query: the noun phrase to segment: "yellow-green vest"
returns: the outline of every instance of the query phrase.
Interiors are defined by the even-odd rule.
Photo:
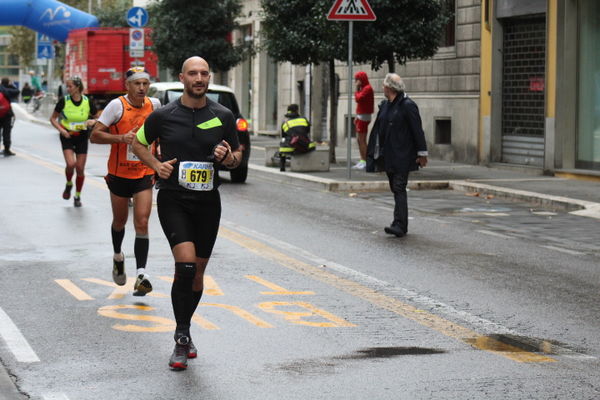
[[[79,106],[75,105],[70,96],[65,96],[65,104],[60,117],[60,122],[68,131],[82,131],[87,129],[85,122],[89,119],[89,115],[91,110],[89,99],[85,96],[82,95],[82,100]]]

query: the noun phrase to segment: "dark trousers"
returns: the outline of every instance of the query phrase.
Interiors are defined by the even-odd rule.
[[[0,119],[0,130],[2,130],[2,139],[4,146],[6,150],[10,149],[11,143],[12,118],[12,115],[9,114]]]
[[[404,233],[407,233],[408,221],[408,216],[407,193],[406,189],[408,181],[409,171],[404,172],[387,172],[390,188],[394,196],[395,203],[394,210],[394,218],[392,225],[400,227]]]

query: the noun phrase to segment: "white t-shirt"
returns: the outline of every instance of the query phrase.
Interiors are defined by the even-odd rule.
[[[118,98],[111,100],[102,112],[100,116],[97,121],[108,127],[119,121],[122,116],[123,112],[123,106],[121,100]],[[149,97],[153,105],[153,109],[155,110],[161,107],[160,99]],[[128,102],[128,95],[124,95],[125,98]]]

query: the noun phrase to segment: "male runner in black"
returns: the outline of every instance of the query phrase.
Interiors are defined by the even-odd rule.
[[[232,169],[239,165],[241,157],[233,114],[225,107],[207,98],[206,94],[209,85],[210,73],[208,62],[199,57],[191,57],[184,62],[179,77],[184,86],[184,93],[181,98],[153,112],[146,120],[143,127],[139,130],[133,144],[133,151],[141,160],[159,174],[157,202],[159,220],[171,247],[175,262],[175,275],[171,293],[173,308],[177,325],[174,337],[176,344],[169,362],[171,368],[181,370],[187,368],[187,359],[196,357],[197,351],[191,340],[190,331],[191,318],[201,298],[203,287],[203,276],[217,236],[221,211],[220,195],[217,189],[219,185],[218,163]],[[158,139],[160,144],[161,162],[153,156],[147,146]]]

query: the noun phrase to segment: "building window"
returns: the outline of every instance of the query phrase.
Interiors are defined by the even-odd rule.
[[[442,31],[442,34],[439,43],[439,47],[449,47],[455,45],[455,31],[456,27],[455,10],[455,0],[442,0],[442,6],[446,12],[449,16],[449,19]]]
[[[438,119],[435,119],[435,144],[451,144],[451,119],[447,118],[442,118]]]
[[[578,123],[577,146],[577,156],[576,167],[587,169],[600,169],[600,49],[598,45],[600,38],[600,3],[596,1],[580,2],[579,40],[578,85]]]

